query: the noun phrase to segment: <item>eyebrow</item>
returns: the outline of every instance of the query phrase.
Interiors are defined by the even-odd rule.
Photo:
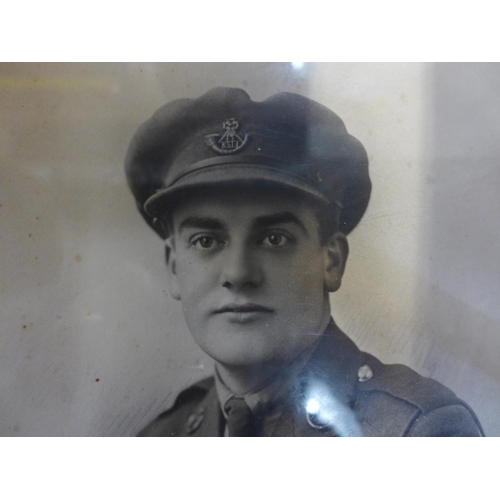
[[[289,212],[282,212],[279,213],[257,217],[253,222],[252,225],[254,229],[258,229],[269,226],[281,224],[290,223],[297,225],[304,233],[309,234],[305,226],[300,219],[296,217],[293,213]]]
[[[223,230],[227,229],[227,225],[218,219],[209,217],[192,216],[183,220],[179,226],[179,233],[188,228],[196,228],[216,230]]]
[[[300,228],[304,233],[309,234],[305,226],[300,219],[290,212],[281,212],[273,214],[256,217],[252,222],[252,229],[254,230],[276,225],[290,223],[294,224]],[[190,216],[182,221],[179,226],[179,233],[188,228],[192,228],[216,230],[227,230],[228,226],[224,222],[219,219],[210,217]]]

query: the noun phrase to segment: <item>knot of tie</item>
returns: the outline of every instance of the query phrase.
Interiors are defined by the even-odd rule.
[[[227,424],[230,437],[252,437],[259,435],[261,420],[253,414],[243,398],[232,397],[224,406],[227,417]]]

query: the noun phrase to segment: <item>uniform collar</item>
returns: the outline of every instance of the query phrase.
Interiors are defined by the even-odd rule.
[[[274,435],[302,436],[325,435],[359,435],[359,426],[351,409],[355,389],[358,379],[358,370],[363,361],[363,354],[357,347],[337,326],[331,318],[322,338],[310,360],[297,378],[289,395],[283,414],[275,427],[276,431]],[[329,400],[335,402],[336,423],[334,427],[317,425],[309,417],[307,409],[308,402],[317,396],[318,392],[326,395]]]
[[[300,375],[301,382],[310,385],[315,381],[320,380],[329,387],[332,394],[343,404],[349,406],[352,400],[355,387],[358,380],[358,370],[363,358],[363,354],[352,341],[338,327],[331,317],[321,340],[310,361]]]

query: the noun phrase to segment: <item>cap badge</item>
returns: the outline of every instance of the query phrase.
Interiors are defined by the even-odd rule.
[[[249,137],[246,133],[243,138],[236,131],[239,127],[239,123],[233,118],[229,118],[222,124],[225,131],[223,135],[217,134],[212,134],[205,136],[207,145],[213,150],[220,154],[232,154],[238,151],[244,147],[248,140]]]

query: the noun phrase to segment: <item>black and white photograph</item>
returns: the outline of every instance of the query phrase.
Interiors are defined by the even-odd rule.
[[[500,306],[500,164],[499,120],[500,65],[492,63],[0,63],[0,219],[1,237],[0,436],[270,437],[472,437],[500,435]]]

